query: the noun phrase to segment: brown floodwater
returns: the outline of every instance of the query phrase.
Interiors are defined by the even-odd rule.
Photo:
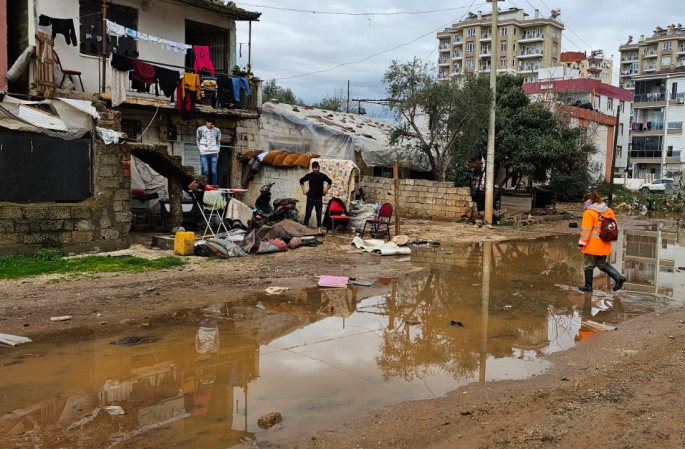
[[[582,278],[582,259],[573,237],[559,237],[536,241],[488,243],[452,248],[414,248],[412,264],[426,269],[397,279],[373,279],[373,286],[350,285],[345,289],[292,289],[280,295],[256,295],[237,306],[226,299],[203,309],[177,311],[174,320],[155,322],[130,334],[43,339],[13,348],[0,348],[0,448],[164,448],[168,447],[224,449],[238,445],[242,439],[288,444],[304,441],[313,432],[338,426],[375,408],[403,401],[436,397],[474,382],[527,378],[544,372],[549,366],[546,355],[566,349],[601,330],[668,304],[681,303],[685,290],[685,258],[680,228],[651,225],[642,230],[622,233],[610,260],[627,275],[626,290],[614,294],[605,275],[596,275],[594,296],[584,295],[574,289]],[[284,420],[273,429],[260,429],[257,419],[270,412],[280,412]],[[142,343],[129,346],[109,343],[132,335],[143,339]]]

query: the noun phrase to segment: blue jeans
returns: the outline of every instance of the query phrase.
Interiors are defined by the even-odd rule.
[[[206,176],[208,185],[217,185],[217,172],[218,154],[208,154],[206,155],[201,155],[202,170],[202,174]]]
[[[308,197],[307,199],[305,212],[304,225],[307,226],[311,217],[312,209],[313,208],[315,209],[317,222],[317,227],[321,228],[322,214],[322,206],[323,202],[321,198],[317,199]]]

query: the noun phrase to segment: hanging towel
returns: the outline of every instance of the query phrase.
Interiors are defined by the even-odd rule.
[[[135,40],[139,39],[138,38],[138,34],[137,31],[129,28],[126,28],[125,31],[125,35],[134,39]]]
[[[126,28],[122,26],[108,20],[106,22],[107,34],[116,37],[116,42],[118,47],[119,41],[119,37],[125,36]]]
[[[213,64],[210,57],[209,46],[193,46],[195,58],[194,71],[197,73],[201,71],[207,71],[212,75],[210,76],[215,76],[215,72]]]
[[[52,26],[52,33],[53,41],[57,34],[62,34],[65,38],[67,44],[71,44],[76,47],[78,43],[74,26],[73,19],[58,19],[43,15],[39,15],[39,26]]]
[[[123,103],[126,99],[129,80],[129,72],[117,70],[113,65],[110,65],[108,77],[109,83],[109,88],[111,99],[112,107],[116,107]]]

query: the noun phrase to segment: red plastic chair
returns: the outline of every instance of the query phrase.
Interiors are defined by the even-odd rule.
[[[329,204],[328,211],[331,222],[331,226],[332,236],[334,233],[336,226],[343,224],[349,229],[349,216],[345,214],[345,210],[343,204],[336,198],[332,198]],[[350,231],[351,234],[351,228]]]
[[[368,224],[375,226],[375,234],[370,231],[371,235],[375,238],[378,234],[378,231],[381,226],[385,225],[387,230],[389,240],[391,236],[389,226],[393,211],[393,207],[390,203],[386,203],[381,206],[379,212],[378,219],[367,219],[362,230],[361,235],[362,237]]]

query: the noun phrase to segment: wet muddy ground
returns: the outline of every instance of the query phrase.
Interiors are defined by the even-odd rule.
[[[600,354],[626,327],[639,336],[636,348],[620,349],[618,356],[639,359],[644,348],[659,347],[650,331],[634,324],[678,313],[685,294],[685,263],[678,224],[641,224],[623,233],[612,257],[628,278],[625,291],[613,293],[607,276],[596,276],[594,296],[574,291],[582,270],[574,236],[559,236],[538,240],[503,241],[495,235],[476,245],[415,248],[410,263],[351,252],[341,240],[338,250],[314,248],[294,260],[281,253],[270,257],[267,269],[255,258],[246,259],[241,266],[199,261],[181,271],[162,273],[152,280],[126,276],[53,283],[42,279],[16,283],[3,293],[0,332],[27,333],[35,342],[0,351],[0,447],[167,447],[170,440],[178,447],[227,448],[255,443],[263,447],[447,447],[458,442],[466,447],[576,447],[562,431],[543,431],[538,438],[528,424],[560,417],[550,414],[550,398],[572,402],[579,394],[583,408],[596,393],[624,402],[625,379],[607,389],[589,389],[581,376],[616,368],[626,361],[606,365],[616,353],[593,359],[587,354]],[[677,333],[669,329],[659,352],[651,351],[651,357],[674,357],[664,369],[682,368],[682,324],[670,318],[667,324],[681,327]],[[372,286],[351,285],[345,289],[316,289],[317,275],[342,273],[374,282]],[[284,420],[269,430],[258,427],[258,417],[278,410]],[[45,314],[73,314],[74,319],[64,323],[46,323]],[[262,290],[271,284],[291,287],[282,295],[265,295]],[[553,385],[559,382],[570,394],[561,399]],[[518,421],[523,406],[528,407],[529,422]],[[488,414],[498,415],[502,426],[494,429]],[[132,345],[110,344],[133,335]],[[669,443],[677,442],[677,426],[670,430]],[[625,376],[637,383],[642,373],[635,371]],[[351,422],[335,431],[313,434]],[[491,405],[511,396],[495,410]],[[89,282],[101,287],[95,291],[88,289]],[[454,426],[467,421],[474,428]]]

